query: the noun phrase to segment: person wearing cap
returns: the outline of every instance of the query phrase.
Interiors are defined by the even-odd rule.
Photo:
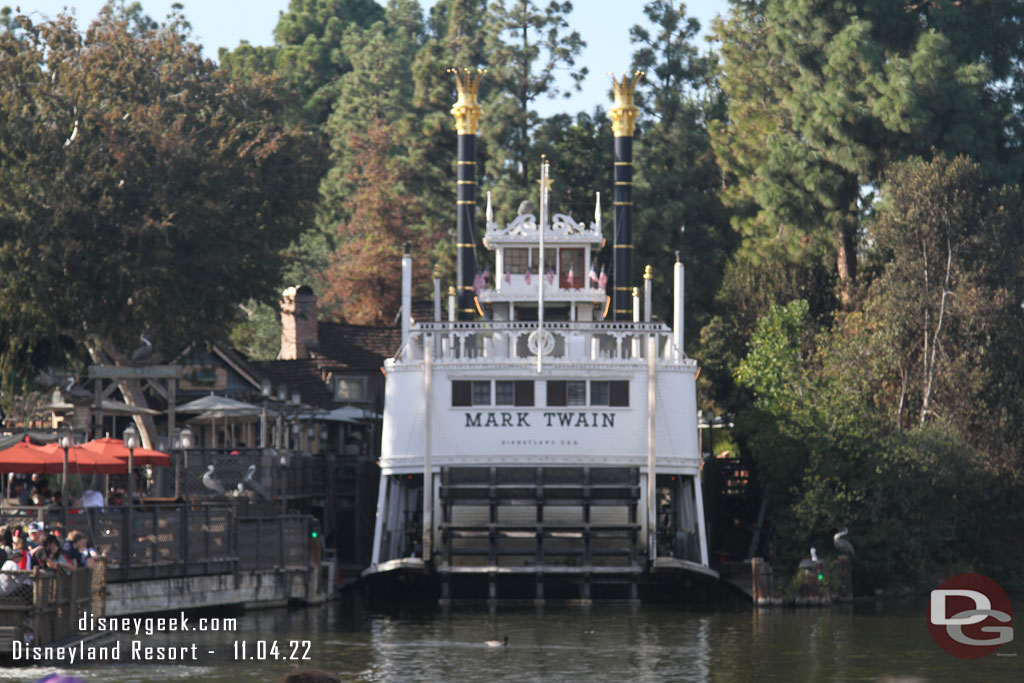
[[[45,538],[45,527],[43,522],[35,521],[28,524],[27,528],[28,536],[28,549],[31,551],[40,546]]]

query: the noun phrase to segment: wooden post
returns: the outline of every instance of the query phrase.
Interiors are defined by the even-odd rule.
[[[838,559],[838,568],[840,576],[840,592],[838,598],[841,601],[846,602],[851,601],[853,596],[852,577],[852,568],[849,558],[841,555]]]

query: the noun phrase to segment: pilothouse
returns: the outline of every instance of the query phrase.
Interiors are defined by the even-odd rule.
[[[642,74],[615,80],[615,104],[611,113],[615,138],[614,176],[613,291],[607,292],[608,276],[596,260],[605,241],[600,195],[589,224],[549,209],[550,167],[542,163],[539,212],[525,201],[514,219],[502,225],[495,218],[488,193],[483,240],[489,261],[479,267],[475,260],[476,126],[483,111],[475,99],[481,73],[455,72],[459,98],[452,109],[458,132],[457,226],[458,282],[450,291],[446,319],[442,319],[439,280],[435,277],[435,312],[433,321],[410,320],[412,254],[403,256],[403,346],[387,362],[380,487],[371,567],[364,573],[372,586],[414,586],[420,596],[442,599],[641,599],[649,597],[690,598],[700,584],[689,579],[717,579],[708,565],[697,436],[696,363],[683,352],[683,267],[674,263],[675,303],[673,327],[651,321],[651,268],[643,273],[644,306],[631,282],[633,92]]]

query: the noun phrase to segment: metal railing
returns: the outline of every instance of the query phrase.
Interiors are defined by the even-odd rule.
[[[245,478],[250,466],[255,466],[253,480],[273,498],[286,499],[321,497],[327,495],[326,457],[320,454],[312,455],[305,453],[254,448],[238,449],[194,449],[171,452],[172,462],[170,467],[152,469],[152,479],[142,483],[139,489],[143,496],[173,499],[176,475],[179,480],[179,495],[185,499],[213,499],[226,500],[225,496],[203,485],[203,477],[210,465],[214,467],[211,476],[222,484],[229,497],[262,500],[261,496],[245,486],[239,491],[238,486]]]
[[[603,322],[586,323],[576,322],[544,322],[543,333],[538,331],[536,322],[518,321],[514,322],[427,322],[414,324],[407,344],[396,354],[396,360],[404,362],[422,361],[424,340],[430,338],[435,362],[535,362],[538,350],[543,352],[546,360],[557,362],[571,362],[590,361],[616,363],[636,363],[646,360],[648,338],[653,335],[657,360],[661,363],[688,365],[693,363],[675,347],[672,329],[661,323]]]

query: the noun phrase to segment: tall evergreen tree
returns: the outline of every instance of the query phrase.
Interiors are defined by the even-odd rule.
[[[700,27],[696,19],[687,17],[685,4],[672,0],[652,0],[644,9],[649,25],[635,25],[630,32],[635,49],[632,67],[647,74],[637,90],[637,103],[643,113],[638,124],[635,191],[636,219],[634,266],[638,273],[646,263],[653,266],[656,313],[667,321],[671,318],[673,252],[679,251],[686,268],[687,318],[685,328],[690,343],[697,338],[697,331],[707,322],[725,263],[734,246],[719,195],[721,176],[711,151],[706,121],[720,116],[724,109],[723,99],[712,78],[713,57],[699,54],[694,42]]]
[[[274,31],[275,44],[271,46],[254,46],[244,42],[233,50],[221,49],[219,56],[222,67],[232,73],[249,74],[253,73],[274,74],[284,79],[294,94],[288,116],[293,120],[317,125],[325,122],[337,97],[337,79],[351,68],[348,53],[340,44],[349,26],[367,27],[384,16],[383,8],[373,0],[290,0],[288,10],[282,13]]]
[[[713,147],[731,181],[725,199],[738,212],[735,221],[747,245],[756,252],[765,241],[778,242],[797,261],[805,254],[830,255],[837,276],[842,305],[853,305],[863,192],[875,187],[886,164],[913,154],[928,154],[931,148],[970,155],[995,177],[1014,178],[1020,173],[1020,126],[1013,114],[1021,90],[1017,62],[1024,35],[1024,6],[1011,0],[977,3],[942,0],[910,4],[879,0],[733,0],[730,18],[715,27],[721,46],[723,90],[728,97],[728,113],[712,130]]]
[[[481,133],[486,145],[485,177],[494,190],[495,202],[503,215],[512,215],[519,202],[528,196],[536,196],[531,181],[538,174],[539,158],[534,154],[532,136],[541,119],[532,107],[540,96],[555,97],[564,93],[556,84],[556,71],[566,68],[575,89],[587,73],[586,67],[574,69],[576,61],[585,43],[576,31],[568,31],[567,15],[572,11],[572,3],[553,1],[541,8],[532,0],[493,0],[488,17],[486,47],[489,66],[488,80],[493,84],[484,103],[485,115],[481,121]]]

